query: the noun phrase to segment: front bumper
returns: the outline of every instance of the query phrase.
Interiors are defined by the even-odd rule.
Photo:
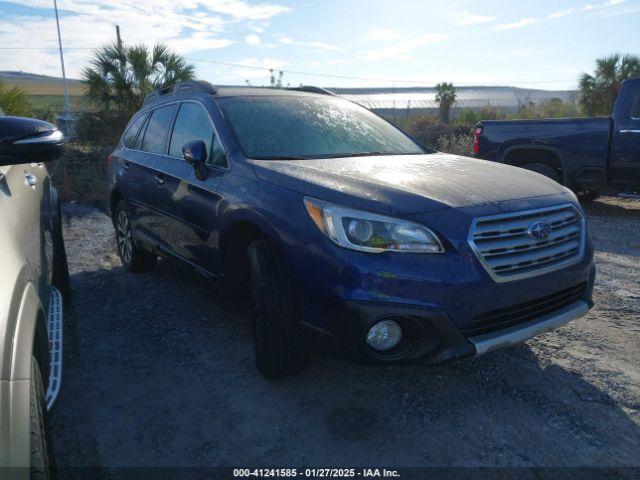
[[[585,316],[592,306],[592,294],[595,275],[595,269],[584,287],[579,299],[573,300],[543,315],[502,328],[495,328],[488,332],[471,336],[460,330],[443,310],[394,304],[370,302],[349,302],[344,309],[342,322],[343,330],[338,336],[344,351],[355,361],[384,364],[435,364],[458,358],[482,355],[489,352],[521,343],[535,336],[558,328],[573,320]],[[365,340],[367,331],[376,323],[385,319],[392,319],[401,325],[403,332],[403,339],[398,346],[389,351],[379,352],[369,347]]]

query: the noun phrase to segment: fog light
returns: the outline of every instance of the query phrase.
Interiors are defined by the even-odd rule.
[[[375,350],[382,351],[391,349],[398,345],[402,338],[402,329],[394,320],[384,320],[377,323],[370,328],[367,334],[366,340],[368,345]]]

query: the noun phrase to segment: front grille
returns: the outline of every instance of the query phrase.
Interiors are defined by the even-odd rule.
[[[583,254],[585,233],[584,218],[573,205],[567,204],[554,207],[479,218],[473,221],[469,235],[469,243],[486,270],[495,281],[504,282],[545,273],[579,261]],[[536,226],[547,230],[548,235],[535,236]]]
[[[566,289],[538,299],[509,307],[490,311],[473,318],[471,325],[467,328],[462,330],[463,336],[470,337],[499,330],[530,321],[545,315],[550,314],[567,306],[583,297],[586,287],[586,282],[574,287]]]

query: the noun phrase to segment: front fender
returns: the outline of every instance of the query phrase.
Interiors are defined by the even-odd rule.
[[[0,292],[0,354],[0,380],[22,380],[30,378],[31,364],[36,327],[46,330],[46,317],[43,305],[35,285],[28,280],[28,270],[26,265],[17,265],[4,265],[3,282],[6,286]],[[46,351],[37,353],[48,354],[48,341],[45,346]],[[15,272],[8,279],[6,275]]]

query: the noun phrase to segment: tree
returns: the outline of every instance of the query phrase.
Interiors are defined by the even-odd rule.
[[[436,95],[435,99],[439,106],[440,119],[445,123],[449,124],[450,118],[450,110],[456,99],[456,91],[454,85],[451,83],[443,82],[437,84],[435,87],[436,91]]]
[[[278,75],[276,78],[276,74],[273,69],[269,69],[270,75],[270,84],[272,88],[282,88],[283,76],[284,71],[278,71]]]
[[[15,86],[10,88],[0,81],[0,110],[4,112],[6,115],[25,116],[29,116],[31,112],[31,109],[28,101],[27,94],[22,88]]]
[[[621,87],[622,82],[626,79],[640,76],[640,56],[628,54],[623,55],[616,53],[596,60],[596,68],[593,75],[585,73],[579,78],[580,98],[580,103],[585,113],[590,116],[597,115],[608,115],[612,112],[614,104]]]
[[[89,67],[85,68],[82,73],[83,78],[87,85],[87,98],[104,110],[120,110],[130,115],[140,108],[146,95],[151,92],[174,84],[180,81],[190,80],[194,78],[194,66],[187,63],[183,57],[171,51],[164,44],[156,44],[151,50],[145,45],[126,46],[115,44],[97,49]]]

